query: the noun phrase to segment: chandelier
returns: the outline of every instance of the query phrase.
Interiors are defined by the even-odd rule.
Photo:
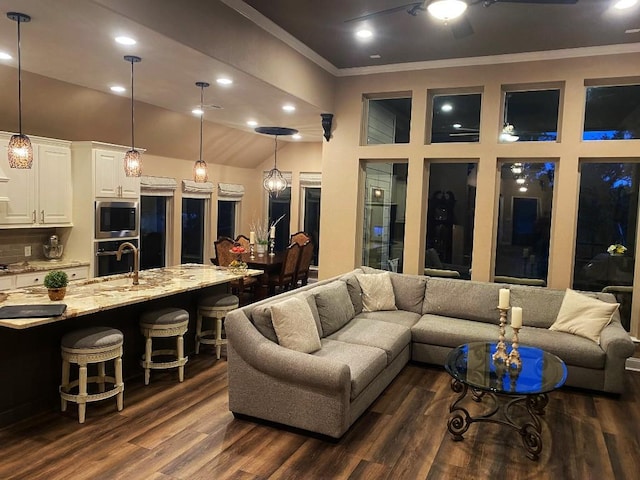
[[[277,198],[279,194],[285,191],[288,186],[288,184],[281,171],[277,167],[277,140],[278,136],[287,135],[292,135],[298,133],[298,130],[284,127],[256,127],[255,131],[262,134],[273,135],[275,138],[274,161],[274,166],[268,173],[263,182],[263,186],[270,196]]]

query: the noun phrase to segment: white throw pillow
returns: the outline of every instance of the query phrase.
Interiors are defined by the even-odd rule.
[[[270,306],[272,322],[279,344],[283,347],[305,353],[311,353],[321,349],[321,343],[316,324],[310,307],[307,301],[294,297],[276,303]]]
[[[387,310],[397,310],[393,288],[389,272],[375,274],[357,274],[356,277],[360,284],[362,292],[363,311],[368,312]]]
[[[548,328],[551,330],[564,332],[582,336],[600,344],[600,334],[603,328],[610,323],[613,315],[619,306],[619,303],[610,303],[582,294],[570,289],[567,289],[557,317],[554,323]]]

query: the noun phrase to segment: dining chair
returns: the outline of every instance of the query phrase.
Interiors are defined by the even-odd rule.
[[[268,281],[269,292],[272,294],[276,292],[276,288],[279,288],[283,291],[290,289],[294,286],[301,249],[300,245],[294,242],[287,247],[286,254],[280,272],[269,276]]]
[[[250,239],[245,236],[241,234],[236,237],[235,243],[241,245],[248,253],[250,249]]]
[[[299,261],[296,274],[296,278],[294,282],[294,287],[298,286],[299,282],[301,287],[308,284],[309,271],[314,253],[314,245],[311,241],[307,241],[301,248]]]
[[[232,261],[237,259],[237,255],[231,252],[231,248],[237,243],[234,240],[228,237],[221,237],[213,243],[216,254],[217,264],[222,267],[227,267]],[[230,284],[232,292],[237,294],[248,293],[252,299],[255,295],[255,288],[258,282],[256,278],[251,276],[246,276],[239,279],[230,281]]]
[[[308,242],[312,241],[311,235],[303,231],[298,231],[300,232],[295,233],[290,236],[290,243],[296,243],[301,247]]]

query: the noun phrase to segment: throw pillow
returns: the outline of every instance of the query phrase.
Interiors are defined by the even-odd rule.
[[[590,339],[599,344],[600,342],[600,334],[603,328],[610,323],[613,315],[619,306],[619,303],[610,303],[587,296],[570,289],[567,289],[556,320],[548,329],[578,335]]]
[[[346,284],[343,281],[337,280],[314,289],[315,300],[324,336],[330,335],[344,326],[355,316],[355,310],[348,292]]]
[[[311,309],[305,300],[293,297],[277,303],[270,306],[272,322],[280,345],[286,348],[304,353],[311,353],[321,349],[321,343]]]
[[[394,292],[389,272],[375,274],[360,274],[356,275],[361,287],[362,291],[363,311],[368,312],[387,310],[397,310]]]

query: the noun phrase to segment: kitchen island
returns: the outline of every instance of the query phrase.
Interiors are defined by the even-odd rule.
[[[144,311],[166,307],[184,308],[190,315],[189,329],[185,337],[185,352],[194,352],[194,336],[197,305],[199,297],[226,291],[229,282],[242,276],[220,267],[196,264],[187,264],[171,267],[140,271],[140,285],[133,285],[129,275],[116,275],[69,283],[64,301],[50,302],[45,286],[31,287],[0,292],[0,306],[63,303],[67,305],[65,313],[57,317],[0,319],[0,382],[5,388],[5,394],[0,397],[0,427],[47,409],[59,408],[58,388],[61,368],[60,339],[67,332],[81,328],[102,325],[120,329],[124,334],[123,367],[126,387],[127,381],[142,381],[142,370],[138,363],[144,349],[144,340],[138,328],[138,319]],[[243,275],[261,275],[261,270],[248,270]],[[189,371],[187,363],[185,374]],[[211,352],[204,350],[205,355]]]

